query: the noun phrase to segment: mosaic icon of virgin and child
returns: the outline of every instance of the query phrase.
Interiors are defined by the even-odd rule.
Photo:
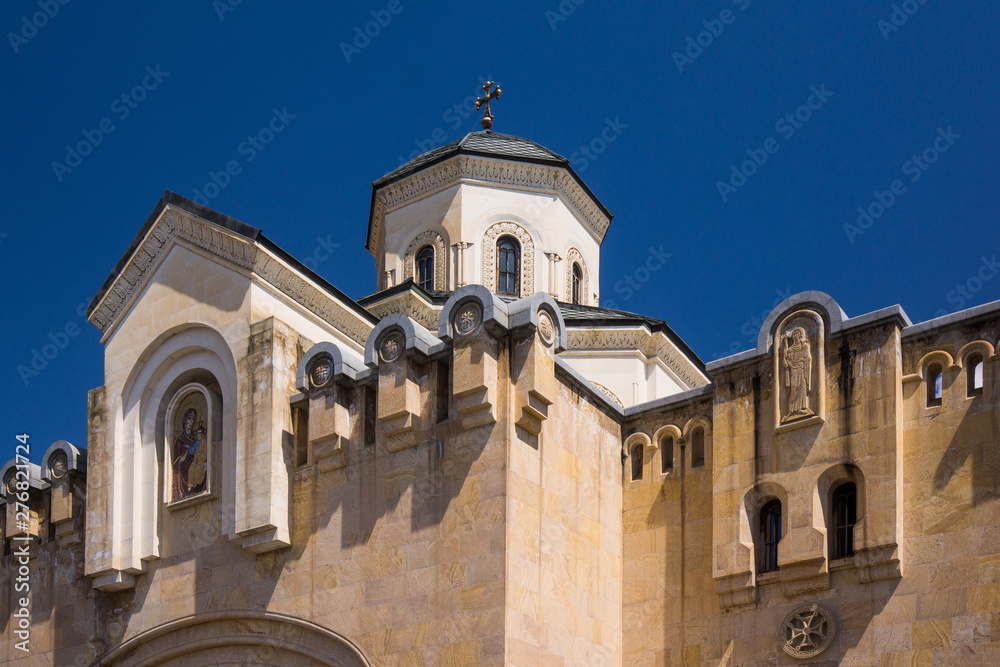
[[[179,433],[173,445],[172,454],[173,485],[172,500],[179,500],[206,491],[208,449],[206,425],[204,421],[199,419],[198,407],[191,407],[183,412],[179,429],[174,431]]]

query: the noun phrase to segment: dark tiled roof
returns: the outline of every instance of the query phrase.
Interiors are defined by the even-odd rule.
[[[470,133],[461,139],[445,145],[418,156],[379,179],[373,184],[376,188],[404,177],[417,171],[425,166],[459,153],[506,157],[531,161],[539,161],[568,164],[567,159],[530,140],[510,135],[500,134],[489,131],[479,131]]]
[[[568,327],[633,326],[645,325],[650,331],[663,333],[703,372],[705,364],[694,352],[671,328],[665,321],[625,311],[567,303],[557,302],[564,320]],[[356,301],[363,307],[380,301],[388,297],[408,291],[414,291],[436,306],[442,306],[453,292],[438,290],[424,290],[414,283],[412,277],[396,286],[362,298]],[[515,301],[519,298],[500,296],[500,299],[508,303]]]

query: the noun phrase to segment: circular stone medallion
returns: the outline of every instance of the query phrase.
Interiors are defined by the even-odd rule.
[[[380,348],[382,360],[386,362],[391,362],[399,358],[402,351],[403,343],[402,339],[398,334],[394,334],[387,337],[383,340]]]
[[[456,319],[456,328],[459,334],[467,335],[473,332],[478,326],[481,320],[482,313],[478,305],[474,304],[467,304],[461,311]]]
[[[795,658],[804,659],[815,657],[828,648],[836,634],[836,622],[831,612],[823,606],[816,604],[809,604],[797,608],[787,615],[780,628],[779,639],[783,649],[787,654]]]
[[[11,470],[3,482],[3,489],[6,495],[13,498],[17,492],[16,484],[17,482],[17,474],[16,470]]]
[[[49,460],[49,468],[51,476],[56,479],[61,479],[66,475],[68,463],[66,453],[62,451],[58,451],[53,453]]]
[[[314,388],[323,387],[328,383],[332,374],[332,362],[328,357],[324,357],[315,362],[311,370],[310,377],[311,382]]]
[[[555,328],[551,317],[547,311],[541,310],[538,315],[538,332],[543,343],[547,346],[551,346],[554,340]]]

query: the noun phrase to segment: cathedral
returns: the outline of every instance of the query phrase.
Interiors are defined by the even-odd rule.
[[[850,316],[827,293],[802,292],[777,305],[762,324],[754,349],[704,364],[663,320],[600,307],[600,248],[613,216],[563,157],[530,140],[492,131],[488,106],[483,129],[417,157],[373,183],[366,247],[375,260],[374,294],[353,300],[268,239],[263,231],[168,191],[157,204],[87,308],[87,318],[102,334],[105,378],[88,396],[88,442],[53,442],[37,465],[11,460],[3,468],[1,662],[12,665],[153,666],[583,665],[587,666],[962,665],[1000,665],[1000,301],[917,324],[898,306]]]

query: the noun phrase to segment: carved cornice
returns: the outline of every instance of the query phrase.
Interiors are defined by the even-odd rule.
[[[89,321],[105,334],[119,318],[134,302],[146,279],[154,270],[174,240],[181,239],[206,250],[244,269],[252,269],[258,249],[252,242],[232,235],[213,225],[169,208],[151,229],[89,317]]]
[[[521,277],[518,296],[528,296],[534,294],[534,277],[535,273],[534,264],[535,257],[534,244],[529,233],[519,225],[511,222],[498,222],[489,227],[484,234],[482,252],[482,284],[492,292],[496,292],[497,288],[496,277],[496,266],[497,240],[503,236],[511,236],[517,239],[521,247],[520,267]]]
[[[266,252],[261,251],[257,255],[253,268],[254,273],[303,307],[363,346],[373,328],[371,324],[363,320],[280,261]]]
[[[581,296],[580,305],[589,305],[589,271],[581,253],[575,247],[571,247],[566,254],[566,290],[565,299],[568,303],[572,301],[573,268],[574,263],[580,264],[582,273]]]
[[[556,192],[573,210],[599,242],[604,238],[611,220],[602,212],[593,199],[565,169],[560,167],[459,155],[381,188],[375,194],[372,212],[372,221],[368,246],[373,256],[381,252],[384,220],[386,213],[420,197],[460,182],[479,182],[511,187]]]
[[[426,245],[431,245],[434,251],[434,276],[432,289],[441,290],[447,289],[446,275],[447,259],[448,261],[446,246],[443,236],[436,231],[428,230],[416,236],[409,245],[404,256],[403,280],[414,277],[416,273],[415,268],[415,254]]]
[[[395,313],[400,313],[419,323],[425,328],[431,331],[437,331],[440,308],[435,308],[415,296],[408,292],[365,308],[380,319]]]
[[[178,241],[187,242],[247,271],[251,271],[289,297],[361,345],[365,342],[373,326],[352,312],[251,240],[232,235],[215,225],[173,208],[168,208],[150,230],[89,317],[89,321],[97,327],[103,335],[109,332],[136,300],[143,287],[171,246]]]
[[[607,328],[593,329],[569,328],[567,332],[568,338],[567,350],[606,350],[637,351],[648,357],[658,357],[689,389],[707,385],[708,381],[665,335],[658,333],[652,334],[642,327],[627,329],[618,328],[612,329]]]

